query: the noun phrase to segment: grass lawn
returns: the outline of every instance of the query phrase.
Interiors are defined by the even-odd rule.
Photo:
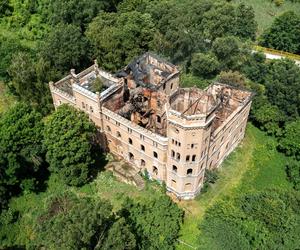
[[[207,193],[200,195],[196,200],[190,201],[184,201],[179,204],[186,212],[185,222],[181,230],[181,240],[190,245],[196,247],[198,238],[200,233],[198,226],[204,215],[206,210],[224,197],[232,198],[239,194],[267,188],[276,187],[287,189],[291,188],[290,184],[286,181],[284,170],[284,166],[286,161],[286,157],[278,153],[275,148],[276,144],[275,139],[267,136],[249,123],[245,138],[240,147],[235,150],[224,163],[222,167],[219,171],[219,180],[209,189]],[[180,244],[176,249],[189,249],[187,246]]]
[[[259,35],[267,28],[268,28],[276,17],[284,12],[293,10],[296,13],[300,13],[300,3],[293,3],[289,0],[285,0],[283,4],[279,7],[277,7],[274,3],[269,0],[233,0],[233,2],[238,3],[244,3],[253,7],[258,25],[258,35]]]
[[[0,113],[1,113],[5,111],[12,105],[16,102],[15,98],[7,92],[7,91],[3,82],[0,81]]]

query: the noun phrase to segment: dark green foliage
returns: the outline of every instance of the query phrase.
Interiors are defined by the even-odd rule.
[[[42,146],[42,133],[43,129],[42,116],[37,112],[33,110],[30,106],[20,103],[13,107],[1,116],[0,123],[0,187],[1,203],[5,202],[4,198],[8,198],[12,195],[16,194],[21,190],[35,190],[42,179],[39,173],[45,171],[43,161],[44,152]]]
[[[276,18],[272,25],[269,29],[265,31],[261,38],[261,45],[267,47],[285,51],[293,53],[300,53],[300,46],[299,42],[300,38],[300,16],[291,11],[289,11]]]
[[[67,72],[72,68],[77,68],[81,69],[88,65],[89,61],[88,57],[89,55],[89,45],[87,39],[81,34],[81,30],[76,26],[69,24],[60,24],[55,26],[45,40],[45,42],[41,44],[41,56],[48,62],[50,62],[51,66],[59,70],[63,73]]]
[[[223,70],[235,69],[237,66],[238,60],[239,62],[238,57],[240,53],[239,42],[237,38],[232,36],[227,37],[217,38],[214,42],[212,47],[212,51],[216,56],[220,63],[220,69]]]
[[[229,85],[240,88],[245,88],[247,84],[245,77],[240,73],[238,71],[234,71],[234,72],[230,70],[231,71],[227,71],[229,72],[222,71],[217,78],[217,81],[221,83]]]
[[[291,161],[287,163],[286,168],[286,172],[288,181],[292,183],[295,190],[300,191],[300,162],[298,161]]]
[[[87,31],[87,36],[94,48],[99,64],[106,69],[113,71],[119,70],[131,61],[132,59],[149,50],[150,43],[153,39],[154,31],[154,24],[150,15],[134,11],[131,12],[118,14],[116,13],[102,13],[96,17],[90,25]]]
[[[266,95],[271,104],[275,105],[288,116],[297,117],[300,112],[300,87],[300,68],[292,61],[286,59],[282,60],[274,60],[269,63],[268,71],[265,77]]]
[[[100,249],[111,250],[128,250],[135,249],[136,245],[135,235],[131,233],[130,228],[126,223],[125,219],[124,218],[120,218],[112,225],[108,232],[107,237],[106,237],[102,248]]]
[[[24,48],[20,45],[19,41],[17,41],[14,39],[6,37],[0,34],[0,41],[1,39],[0,48],[0,59],[1,57],[0,64],[0,80],[6,80],[9,78],[8,75],[7,71],[9,67],[14,53],[19,50],[23,50]]]
[[[55,0],[51,1],[43,1],[42,7],[44,11],[43,10],[43,14],[47,20],[50,24],[55,25],[61,23],[69,24],[73,24],[82,28],[85,28],[86,25],[91,22],[94,17],[99,13],[99,11],[107,9],[112,6],[114,1],[98,0],[92,0],[88,1],[82,0]]]
[[[235,201],[222,201],[217,204],[208,211],[203,222],[200,226],[202,232],[201,245],[202,249],[269,249],[292,249],[297,248],[297,244],[298,239],[300,215],[299,211],[300,198],[299,193],[293,192],[285,192],[277,190],[267,190],[265,191],[246,195],[236,199]]]
[[[285,127],[283,137],[280,139],[279,144],[280,149],[284,151],[287,155],[292,156],[293,156],[297,159],[300,160],[300,119],[296,119],[298,120],[288,123]]]
[[[264,83],[264,78],[268,70],[268,67],[266,63],[266,58],[264,54],[262,53],[253,53],[247,57],[247,59],[241,69],[242,73],[244,73],[247,77],[248,78],[256,83],[260,83],[260,84]]]
[[[136,237],[136,240],[138,249],[174,249],[175,243],[179,235],[179,231],[183,218],[183,211],[177,207],[177,205],[173,203],[169,197],[160,196],[155,199],[137,203],[130,199],[125,202],[124,207],[121,213],[126,219]]]
[[[45,212],[38,218],[36,229],[36,239],[32,242],[33,246],[40,248],[45,247],[48,249],[102,249],[100,247],[103,243],[105,239],[105,235],[113,219],[111,212],[112,208],[108,201],[98,200],[96,201],[89,198],[83,198],[79,199],[75,194],[65,193],[64,194],[51,198]]]
[[[100,78],[96,78],[92,84],[91,89],[91,91],[95,93],[98,92],[99,92],[99,93],[103,91],[104,88],[103,83]]]
[[[216,171],[208,170],[208,169],[205,171],[205,175],[204,184],[201,190],[201,193],[203,193],[207,192],[209,187],[210,187],[210,185],[215,183],[219,178],[218,176],[218,172]]]
[[[9,0],[1,0],[0,5],[0,18],[4,16],[8,16],[12,14],[11,13],[13,12],[13,7],[10,5]]]
[[[198,53],[193,55],[191,63],[191,71],[192,71],[194,75],[203,77],[204,78],[208,78],[215,75],[215,74],[218,70],[219,66],[219,63],[216,57],[212,54],[211,54]]]
[[[248,39],[255,40],[257,27],[257,24],[255,20],[255,14],[253,8],[242,3],[237,7],[236,12],[236,31],[235,35],[242,39]]]
[[[234,35],[235,35],[235,27],[236,21],[235,14],[236,14],[234,6],[228,3],[224,3],[223,1],[216,1],[213,8],[212,8],[204,14],[203,27],[204,25],[204,34],[205,38],[207,38],[213,41],[219,37]]]
[[[266,104],[259,106],[257,110],[255,111],[254,116],[254,117],[260,128],[268,133],[268,134],[273,135],[280,135],[281,133],[280,125],[284,122],[284,114],[279,110],[277,106],[266,103]]]
[[[46,158],[50,166],[50,171],[53,172],[58,173],[61,178],[69,185],[79,186],[87,182],[89,178],[89,171],[94,162],[91,151],[92,147],[92,140],[96,130],[94,125],[89,120],[86,114],[68,105],[61,105],[47,120],[44,135],[44,144],[47,151]]]
[[[12,62],[9,68],[9,74],[12,79],[10,86],[11,89],[14,94],[17,95],[20,100],[31,104],[44,114],[47,114],[52,108],[52,100],[49,89],[48,83],[51,79],[56,78],[58,74],[50,66],[45,60],[41,58],[35,63],[28,53],[19,53],[14,55]]]

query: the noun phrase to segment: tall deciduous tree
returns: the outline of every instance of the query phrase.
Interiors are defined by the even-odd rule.
[[[183,218],[183,211],[175,204],[172,201],[169,197],[161,196],[156,198],[142,203],[136,203],[128,198],[121,213],[127,220],[128,223],[131,227],[132,231],[136,236],[138,249],[174,249],[175,242],[179,235],[179,231]]]
[[[191,63],[191,69],[194,75],[206,78],[210,77],[217,73],[219,67],[219,63],[216,57],[212,54],[197,53],[193,55]]]
[[[50,171],[59,174],[66,184],[78,186],[87,182],[89,178],[89,170],[94,162],[91,150],[93,137],[96,130],[94,125],[89,120],[86,114],[68,105],[62,105],[47,119],[44,136],[44,144],[47,151],[46,158],[50,165]]]
[[[300,159],[300,119],[296,119],[298,120],[291,122],[286,125],[284,130],[284,134],[283,138],[280,139],[280,148],[285,151],[287,155],[291,156],[295,156],[299,161]]]
[[[274,60],[269,63],[268,71],[265,77],[266,94],[271,104],[275,105],[288,116],[297,117],[300,113],[300,68],[292,61],[284,59],[286,60]]]
[[[238,57],[240,53],[239,42],[237,38],[233,36],[231,36],[227,37],[217,38],[214,42],[212,47],[212,51],[216,56],[218,59],[220,63],[220,69],[223,70],[235,69],[238,65],[239,59]]]
[[[253,8],[242,3],[237,7],[236,12],[236,28],[235,35],[242,39],[248,39],[255,40],[257,27],[257,24],[255,20],[255,14]]]
[[[281,16],[277,17],[269,29],[265,31],[261,38],[261,45],[267,47],[276,49],[286,51],[293,53],[300,53],[300,46],[299,42],[300,38],[300,16],[291,11],[284,13]]]
[[[34,106],[40,111],[44,114],[48,113],[53,107],[52,105],[52,101],[48,85],[48,82],[51,80],[56,79],[59,74],[51,68],[50,64],[41,58],[35,62],[28,53],[21,53],[14,54],[11,64],[9,68],[9,74],[12,79],[10,86],[15,95],[17,95],[20,100],[24,102],[29,103]]]
[[[43,164],[44,153],[42,145],[43,135],[43,129],[42,116],[26,104],[20,103],[13,107],[1,116],[0,123],[0,194],[4,198],[17,193],[22,189],[25,190],[34,190],[41,179],[37,179],[39,172],[43,170],[44,165]],[[1,198],[1,203],[5,201]]]
[[[41,44],[41,55],[46,61],[51,63],[51,66],[59,70],[64,73],[70,70],[70,68],[79,68],[87,66],[88,62],[89,51],[89,45],[87,40],[81,33],[80,28],[74,25],[70,24],[59,24],[54,27],[45,40],[45,42]]]
[[[138,55],[149,50],[149,45],[153,39],[154,31],[154,24],[150,15],[141,13],[136,11],[128,12],[119,14],[115,13],[102,13],[95,18],[90,24],[86,34],[88,38],[94,47],[94,51],[101,66],[109,70],[114,71],[122,68]]]
[[[77,198],[75,194],[69,193],[65,193],[52,198],[47,206],[46,210],[40,217],[37,222],[36,229],[36,238],[31,243],[34,247],[52,249],[64,249],[68,250],[75,249],[102,249],[99,247],[103,244],[107,230],[108,230],[112,220],[111,215],[111,205],[106,201],[95,200],[87,198]]]

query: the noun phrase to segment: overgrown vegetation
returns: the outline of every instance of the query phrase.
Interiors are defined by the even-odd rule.
[[[300,151],[299,147],[300,79],[300,68],[289,60],[267,61],[263,54],[252,52],[252,42],[259,42],[264,46],[299,54],[299,14],[300,4],[289,1],[252,0],[248,1],[202,0],[122,0],[109,1],[103,0],[69,0],[39,1],[3,0],[0,5],[0,78],[1,82],[0,125],[0,199],[2,212],[0,218],[0,248],[39,247],[74,249],[80,248],[121,249],[173,249],[179,234],[183,213],[176,205],[154,188],[139,193],[132,187],[115,181],[104,173],[98,175],[97,170],[103,168],[105,161],[100,162],[93,143],[95,129],[84,114],[65,105],[54,112],[47,82],[58,80],[72,68],[79,70],[87,68],[97,57],[100,67],[114,72],[128,64],[133,58],[146,51],[150,50],[179,65],[182,70],[181,83],[183,87],[206,87],[216,79],[220,82],[248,89],[255,93],[251,114],[252,123],[261,129],[263,133],[250,125],[245,146],[227,161],[217,180],[215,173],[207,172],[206,181],[207,192],[200,196],[199,200],[188,203],[187,214],[182,231],[183,239],[207,249],[215,248],[230,249],[296,248],[299,244],[297,237],[299,220],[299,169]],[[94,92],[103,90],[102,83],[98,81],[92,86]],[[4,100],[19,103],[11,107]]]

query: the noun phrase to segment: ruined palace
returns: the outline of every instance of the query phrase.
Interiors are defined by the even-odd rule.
[[[192,199],[199,193],[203,185],[205,170],[218,168],[227,155],[231,153],[243,139],[252,98],[252,93],[247,91],[223,84],[215,83],[203,90],[196,88],[180,88],[179,71],[177,67],[153,54],[145,53],[116,74],[112,75],[102,70],[95,61],[94,65],[77,74],[72,69],[69,75],[55,83],[51,82],[50,87],[55,107],[67,103],[87,113],[89,117],[96,125],[101,136],[101,144],[104,150],[108,150],[116,156],[121,157],[135,168],[143,172],[147,171],[151,178],[165,182],[168,190],[180,198],[187,199]]]

